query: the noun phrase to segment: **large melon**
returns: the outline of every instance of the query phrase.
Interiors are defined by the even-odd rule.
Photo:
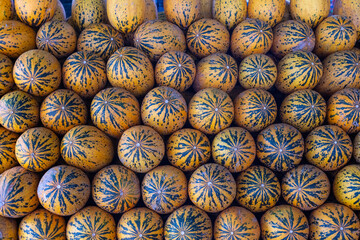
[[[14,85],[13,74],[13,63],[10,58],[5,55],[0,53],[0,96],[4,95],[5,94],[11,90]]]
[[[223,24],[229,29],[227,30],[232,30],[238,24],[242,21],[246,19],[247,15],[247,1],[245,0],[214,0],[213,3],[213,17]]]
[[[10,131],[2,127],[0,127],[0,174],[9,169],[17,165],[18,164],[15,153],[15,148],[16,142],[19,136],[18,134]]]
[[[324,19],[329,16],[330,10],[330,0],[293,0],[291,1],[290,2],[290,11],[291,15],[294,20],[302,21],[314,28]]]
[[[272,27],[273,27],[282,20],[285,12],[285,8],[286,2],[285,0],[249,0],[248,7],[248,17],[251,18],[259,19],[264,21]]]
[[[20,20],[29,25],[33,27],[38,27],[40,26],[47,21],[48,21],[54,16],[55,10],[57,6],[57,0],[16,0],[14,1],[15,5],[15,10]]]
[[[184,0],[180,1],[176,0],[164,0],[163,4],[166,17],[168,21],[173,23],[183,29],[187,29],[190,25],[198,19],[200,18],[200,0]]]
[[[81,31],[87,27],[92,24],[100,23],[104,21],[106,16],[106,12],[104,0],[73,0],[72,2],[71,13],[71,17],[77,30]],[[111,6],[111,10],[112,10],[116,7],[115,6]]]
[[[360,37],[360,13],[359,15],[360,9],[360,2],[356,0],[334,0],[334,5],[333,14],[345,16],[349,18],[353,23],[355,26],[357,30],[358,36],[358,40]]]

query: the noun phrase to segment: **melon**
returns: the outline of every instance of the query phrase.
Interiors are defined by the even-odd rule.
[[[18,134],[10,131],[2,127],[0,127],[0,174],[1,174],[5,171],[17,165],[18,163],[15,153],[15,148],[16,142],[19,136]]]
[[[0,216],[0,237],[1,235],[3,239],[15,240],[18,239],[18,228],[16,219],[8,218]]]
[[[348,165],[341,169],[336,175],[334,179],[333,189],[336,200],[340,203],[345,205],[353,210],[360,210],[360,166],[355,164],[351,165]]]
[[[147,21],[151,20],[155,20],[158,19],[158,12],[156,2],[155,0],[145,0],[146,5],[146,9],[144,18],[144,22]]]
[[[183,29],[187,29],[191,24],[200,18],[200,0],[184,0],[180,1],[176,0],[164,0],[163,3],[165,15],[168,21],[173,23]]]
[[[356,162],[360,163],[360,133],[358,133],[355,137],[353,143],[354,147],[353,152],[354,160],[355,158]]]
[[[314,28],[325,19],[329,15],[330,11],[330,0],[292,0],[290,3],[290,11],[291,15],[294,20],[302,21],[306,23],[313,28]]]
[[[334,6],[333,13],[336,15],[346,16],[348,19],[352,21],[355,26],[357,30],[358,36],[358,40],[360,37],[360,17],[359,13],[360,9],[360,2],[359,2],[355,0],[335,0],[334,2]]]
[[[73,2],[72,0],[71,13],[71,17],[77,30],[81,32],[83,30],[87,27],[92,24],[95,24],[103,22],[105,20],[107,11],[106,10],[104,0],[74,0]],[[114,9],[116,5],[114,5],[107,9],[109,9],[109,11]],[[111,0],[107,1],[109,3],[110,1]]]
[[[15,0],[14,3],[16,13],[20,20],[29,25],[32,27],[38,27],[45,23],[47,21],[48,21],[54,16],[55,10],[57,6],[57,0],[35,0],[37,1],[31,0]]]
[[[65,21],[66,23],[66,12],[64,7],[61,1],[62,0],[57,0],[57,4],[54,14],[53,19],[52,17],[51,21]]]
[[[14,85],[13,72],[13,63],[10,58],[5,55],[0,53],[0,96],[1,96],[7,93],[11,90]]]
[[[231,1],[223,0],[217,0],[213,1],[213,17],[228,28],[228,30],[233,30],[237,24],[238,25],[241,22],[245,20],[247,16],[247,1],[245,0],[229,0]]]
[[[250,18],[259,19],[264,21],[272,27],[273,27],[282,20],[285,13],[285,9],[286,1],[284,0],[249,0],[248,3],[248,17]]]
[[[14,4],[13,0],[1,0],[0,11],[0,21],[6,20],[10,20],[14,18],[15,17]]]

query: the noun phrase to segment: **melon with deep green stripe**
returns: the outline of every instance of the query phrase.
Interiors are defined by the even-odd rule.
[[[354,164],[346,166],[339,171],[336,175],[334,181],[333,188],[334,194],[338,202],[347,206],[353,210],[360,210],[360,166]]]
[[[225,25],[229,30],[233,30],[238,24],[246,19],[247,15],[247,1],[245,0],[239,0],[241,1],[235,0],[226,1],[222,0],[216,0],[213,4],[213,17],[221,23]]]
[[[104,21],[106,17],[107,12],[105,6],[105,2],[102,0],[75,0],[72,2],[71,11],[71,17],[77,30],[81,32],[83,30],[90,25],[100,23]],[[111,10],[112,9],[116,8],[113,6],[111,6]]]
[[[168,21],[173,23],[183,29],[187,29],[191,24],[200,18],[200,1],[198,0],[184,0],[180,1],[176,0],[164,0],[164,3],[163,3],[165,15]]]
[[[285,13],[286,1],[282,0],[249,0],[248,3],[248,16],[249,18],[260,19],[265,22],[271,27],[273,27],[282,20]]]
[[[15,153],[15,148],[16,142],[19,136],[18,134],[8,130],[2,127],[0,127],[0,174],[9,169],[16,166],[18,163]]]
[[[57,0],[17,0],[15,1],[14,2],[14,7],[17,15],[21,21],[32,27],[38,27],[45,23],[45,22],[50,20],[54,15],[57,4]]]
[[[325,19],[329,15],[331,6],[331,1],[327,0],[293,0],[290,4],[290,13],[294,20],[302,21],[306,23],[313,28],[314,28]]]

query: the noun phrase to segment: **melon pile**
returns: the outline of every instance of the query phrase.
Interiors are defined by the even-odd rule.
[[[0,6],[0,239],[81,240],[85,239],[180,240],[255,240],[259,239],[294,240],[357,240],[360,236],[360,51],[360,2],[353,0],[335,0],[332,16],[328,0],[164,0],[164,13],[158,13],[154,0],[73,0],[71,17],[66,19],[61,0],[2,0]]]

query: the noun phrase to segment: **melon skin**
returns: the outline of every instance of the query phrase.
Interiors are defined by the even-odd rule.
[[[269,24],[272,28],[273,27],[282,20],[285,13],[286,0],[249,0],[248,7],[248,17],[262,20]]]
[[[18,226],[16,219],[8,218],[0,216],[0,237],[1,235],[3,239],[9,239],[13,240],[18,239]]]
[[[340,15],[348,17],[352,22],[355,26],[357,30],[358,38],[357,38],[359,41],[360,37],[360,2],[356,0],[335,0],[334,3],[334,7],[333,14],[338,15]]]
[[[6,20],[10,20],[14,18],[15,14],[14,4],[13,0],[1,0],[0,3],[0,21]]]
[[[57,0],[35,0],[37,1],[31,0],[16,0],[14,1],[15,5],[15,10],[17,15],[21,21],[31,26],[32,27],[38,27],[42,25],[44,23],[52,18],[53,18],[57,4]]]
[[[226,26],[228,30],[232,30],[238,24],[242,21],[246,19],[247,15],[247,1],[245,0],[214,0],[213,3],[213,17]]]
[[[302,21],[306,23],[313,28],[314,28],[320,23],[329,15],[330,11],[330,0],[292,0],[290,3],[290,11],[291,15],[294,20]]]
[[[106,12],[105,5],[103,0],[73,0],[71,10],[71,18],[73,19],[74,23],[75,26],[78,31],[81,31],[87,27],[92,24],[100,23],[104,21],[106,16]],[[114,9],[114,7],[111,8]]]
[[[11,90],[14,85],[13,72],[13,63],[10,58],[3,54],[0,54],[0,96],[1,96],[7,93]]]
[[[158,19],[158,10],[156,5],[155,0],[145,0],[146,5],[146,9],[145,13],[144,22],[148,21],[149,20],[154,20]]]
[[[50,20],[55,21],[65,21],[66,23],[66,14],[65,9],[61,1],[62,0],[57,0],[57,4],[54,14],[53,18]]]
[[[0,127],[0,174],[9,169],[18,165],[18,162],[16,158],[15,152],[15,148],[16,142],[19,136],[19,134],[13,132],[6,129],[2,127]]]
[[[187,29],[190,25],[198,19],[200,18],[200,0],[181,0],[183,1],[175,0],[164,0],[164,9],[166,17],[168,21],[173,23],[183,29]]]

